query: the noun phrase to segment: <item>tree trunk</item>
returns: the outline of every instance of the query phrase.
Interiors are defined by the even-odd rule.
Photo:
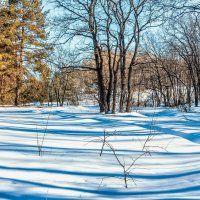
[[[116,114],[116,110],[117,96],[117,86],[118,80],[117,82],[118,78],[117,74],[115,74],[114,78],[113,93],[113,99],[112,110],[112,114]]]
[[[101,68],[97,70],[98,87],[99,89],[99,100],[100,112],[103,112],[107,113],[107,108],[108,110],[106,99],[106,94],[104,82],[103,73]]]
[[[126,108],[126,112],[131,112],[132,104],[132,66],[129,67],[128,82],[128,95]]]
[[[124,106],[126,95],[126,76],[125,65],[123,62],[122,66],[123,64],[121,72],[121,88],[120,103],[119,112],[122,112],[120,113],[124,112]]]

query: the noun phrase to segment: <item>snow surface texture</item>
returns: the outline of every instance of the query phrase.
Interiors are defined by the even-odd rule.
[[[16,199],[29,200],[46,199],[51,200],[68,199],[72,200],[79,199],[132,199],[200,199],[200,112],[183,113],[175,110],[168,110],[163,108],[155,109],[152,108],[140,109],[130,114],[106,115],[98,114],[96,107],[80,107],[52,108],[0,108],[0,199]],[[149,134],[154,134],[153,138],[148,145],[151,154],[146,154],[137,160],[131,170],[129,175],[128,188],[124,188],[123,171],[113,153],[108,147],[104,147],[103,155],[99,156],[102,144],[99,140],[103,137],[104,131],[109,134],[108,141],[114,147],[118,157],[122,163],[128,166],[139,156],[143,153],[142,149]],[[42,156],[37,155],[39,154],[37,144],[41,145],[43,140]]]

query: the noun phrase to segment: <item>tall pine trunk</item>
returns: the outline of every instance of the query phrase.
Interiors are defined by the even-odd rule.
[[[19,55],[19,64],[18,62],[17,67],[16,72],[17,70],[16,77],[16,81],[15,96],[15,106],[18,106],[19,104],[19,99],[21,86],[23,70],[23,60],[24,48],[24,44],[25,32],[24,27],[22,27],[21,34],[20,48]],[[22,23],[24,22],[24,18],[22,18]]]

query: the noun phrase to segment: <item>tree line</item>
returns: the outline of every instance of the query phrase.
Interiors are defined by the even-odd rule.
[[[193,105],[198,106],[200,95],[200,41],[199,6],[198,2],[176,0],[172,2],[167,0],[162,1],[158,0],[77,0],[48,0],[50,7],[49,15],[42,11],[42,2],[38,0],[21,0],[2,3],[0,21],[1,26],[0,39],[0,77],[1,104],[10,103],[17,105],[23,102],[29,102],[36,100],[51,104],[56,101],[58,106],[63,106],[65,101],[72,104],[76,104],[86,98],[97,100],[101,112],[109,113],[124,112],[131,112],[133,106],[146,106],[150,105],[159,106],[168,106]],[[47,42],[47,30],[50,30],[51,42]]]

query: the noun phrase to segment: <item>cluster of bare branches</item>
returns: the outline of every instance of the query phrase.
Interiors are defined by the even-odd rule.
[[[147,137],[144,142],[137,141],[141,143],[142,147],[141,153],[137,156],[135,157],[131,157],[131,162],[127,162],[124,157],[118,154],[118,149],[115,148],[113,144],[109,141],[109,138],[114,136],[115,137],[121,135],[121,134],[116,131],[112,132],[113,133],[107,132],[105,129],[104,132],[103,137],[99,137],[96,139],[92,140],[92,142],[98,142],[102,143],[102,145],[100,151],[100,156],[102,156],[107,147],[109,151],[110,150],[116,161],[116,162],[121,169],[122,171],[123,178],[119,177],[113,177],[119,179],[123,179],[125,189],[126,188],[128,188],[128,182],[131,180],[135,185],[136,183],[133,177],[133,170],[137,169],[137,162],[141,159],[146,156],[151,156],[153,152],[157,151],[154,149],[162,149],[163,151],[167,151],[166,149],[168,145],[165,147],[158,146],[150,144],[153,142],[153,141],[156,135],[158,135],[154,129],[155,123],[156,123],[156,119],[153,115],[152,120],[149,129],[149,133]],[[101,180],[106,179],[110,177],[106,177]]]
[[[121,167],[122,171],[124,184],[125,188],[128,188],[128,181],[131,180],[135,183],[135,182],[131,175],[132,171],[135,169],[135,165],[136,161],[137,161],[141,158],[147,154],[150,154],[150,151],[146,151],[146,144],[150,138],[146,138],[148,139],[145,141],[145,146],[144,144],[143,149],[145,149],[139,156],[133,159],[133,157],[131,163],[127,164],[125,160],[120,159],[120,157],[117,153],[117,149],[115,149],[113,145],[109,142],[106,140],[108,136],[103,139],[105,140],[102,140],[102,144],[103,143],[100,155],[102,155],[102,153],[104,148],[107,147],[112,151],[112,153],[116,160],[118,165]],[[114,178],[119,178],[120,180],[120,177],[116,177]]]

